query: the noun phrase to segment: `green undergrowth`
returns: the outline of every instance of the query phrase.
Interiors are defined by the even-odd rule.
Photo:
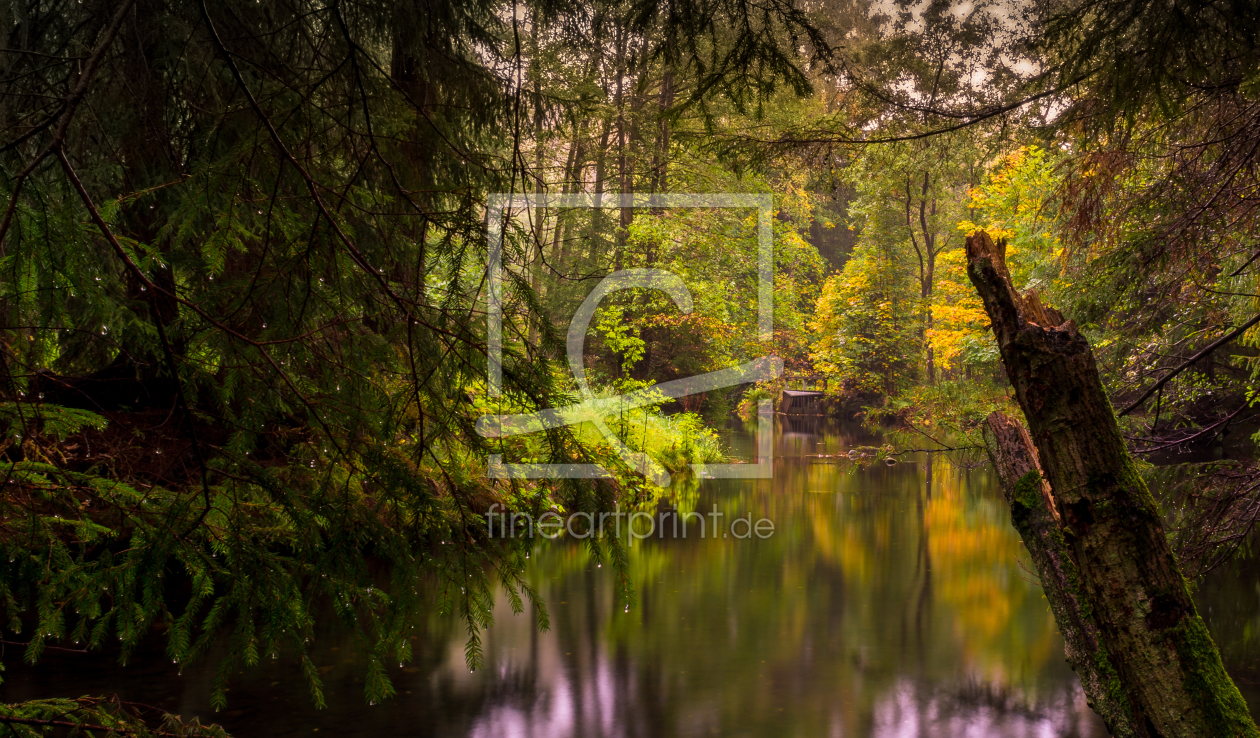
[[[727,460],[718,434],[708,426],[699,414],[688,412],[665,414],[661,409],[668,398],[661,396],[658,402],[639,407],[622,407],[601,419],[613,437],[607,437],[592,423],[581,423],[575,427],[570,445],[557,447],[550,436],[542,432],[519,435],[496,441],[491,449],[502,453],[506,463],[571,463],[583,457],[592,459],[614,472],[631,473],[618,457],[614,443],[620,443],[632,451],[646,453],[670,472],[688,471],[691,464],[723,462]],[[529,412],[530,408],[498,399],[492,402],[480,399],[477,406],[487,412],[507,414]],[[621,394],[610,387],[593,389],[592,397],[597,400],[615,400]],[[629,385],[627,392],[642,388]]]
[[[743,394],[737,406],[737,414],[743,421],[751,421],[756,419],[760,400],[766,400],[777,401],[785,385],[782,379],[771,382],[760,382],[748,388]]]
[[[867,408],[867,421],[894,427],[898,445],[906,446],[939,447],[984,447],[980,424],[993,412],[998,411],[1022,420],[1022,414],[1010,388],[985,379],[952,379],[912,387],[888,399],[886,405]]]
[[[687,470],[690,464],[724,462],[727,458],[724,453],[717,433],[707,427],[699,415],[687,412],[665,415],[654,409],[637,409],[623,416],[611,417],[609,424],[631,449],[647,453],[658,460],[672,473]]]

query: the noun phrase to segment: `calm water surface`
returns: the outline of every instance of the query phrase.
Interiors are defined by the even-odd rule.
[[[398,697],[373,707],[362,699],[364,665],[352,637],[329,626],[317,635],[314,657],[324,675],[328,709],[314,711],[297,667],[283,656],[237,676],[221,714],[209,709],[210,670],[177,672],[156,646],[122,669],[107,655],[50,655],[36,668],[20,666],[11,652],[0,700],[117,692],[122,698],[219,721],[238,736],[391,735],[561,738],[567,736],[936,736],[1083,737],[1105,735],[1064,660],[1062,643],[988,467],[965,469],[923,454],[893,466],[860,467],[828,456],[880,441],[857,427],[822,425],[810,419],[779,418],[774,480],[704,482],[673,491],[673,508],[769,518],[777,528],[769,539],[698,538],[651,540],[633,546],[630,569],[638,601],[627,613],[616,597],[619,584],[611,567],[597,568],[573,541],[538,542],[528,573],[548,602],[553,628],[541,634],[502,601],[484,641],[487,668],[471,674],[464,663],[465,634],[457,621],[435,616],[420,626],[413,661],[392,670]],[[1196,596],[1230,669],[1254,708],[1260,705],[1260,571],[1253,565],[1217,574]],[[752,438],[736,432],[730,442],[736,455],[752,455]]]

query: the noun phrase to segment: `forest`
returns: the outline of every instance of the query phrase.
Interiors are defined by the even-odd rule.
[[[496,669],[491,635],[506,612],[527,618],[535,635],[565,624],[533,569],[543,557],[535,538],[495,536],[487,511],[588,521],[611,510],[691,510],[716,471],[754,460],[731,446],[730,431],[753,433],[790,391],[813,391],[821,416],[876,434],[814,459],[867,475],[924,461],[929,496],[917,508],[968,543],[961,567],[981,567],[980,541],[1023,540],[991,550],[1041,586],[1050,612],[1085,697],[1113,736],[1255,736],[1260,703],[1194,597],[1223,573],[1254,569],[1260,480],[1260,5],[1242,0],[445,0],[0,0],[0,611],[0,722],[11,735],[269,735],[226,724],[237,686],[282,654],[310,712],[330,710],[316,636],[334,628],[354,643],[357,699],[371,706],[405,699],[394,664],[424,663],[426,624],[442,620],[457,636],[461,673]],[[196,669],[210,711],[193,713],[98,692],[7,690],[50,658],[70,669],[79,657]],[[612,613],[646,609],[647,558],[625,536],[586,534],[563,567],[599,568]],[[962,513],[965,483],[941,479],[943,465],[992,474],[1003,525]],[[867,580],[826,513],[808,529],[849,580]],[[759,361],[763,373],[692,393],[687,382]],[[1260,641],[1260,601],[1247,599],[1245,649]],[[536,422],[564,407],[594,408],[584,422]],[[486,417],[534,423],[489,433]]]

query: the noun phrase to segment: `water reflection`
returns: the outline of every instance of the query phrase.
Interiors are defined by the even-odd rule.
[[[595,568],[577,541],[539,542],[529,573],[552,611],[552,631],[541,634],[503,602],[483,643],[488,669],[471,674],[464,664],[462,629],[452,620],[434,617],[419,630],[413,662],[393,672],[399,697],[382,706],[363,704],[362,664],[351,638],[331,629],[318,634],[315,660],[325,675],[329,710],[313,712],[296,667],[282,658],[238,677],[225,713],[214,716],[240,736],[327,735],[536,736],[1103,736],[1101,724],[1087,707],[1065,658],[1052,618],[1032,574],[989,469],[965,469],[925,454],[892,466],[861,467],[836,457],[855,446],[880,443],[860,428],[789,418],[777,433],[775,479],[681,484],[664,506],[767,517],[777,525],[772,537],[652,539],[634,544],[629,567],[639,602],[627,613],[617,599],[619,583],[612,567]],[[109,692],[190,714],[208,715],[209,672],[176,677],[159,650],[121,671],[106,657],[51,657],[36,669],[11,665],[1,698]],[[1200,594],[1211,602],[1246,602],[1203,613],[1224,644],[1249,661],[1257,649],[1259,577],[1245,572]],[[752,455],[752,437],[738,432],[730,439],[737,454]]]

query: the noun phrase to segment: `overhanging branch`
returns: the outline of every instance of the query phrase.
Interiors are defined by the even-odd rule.
[[[1250,328],[1260,322],[1260,314],[1257,314],[1240,326],[1217,340],[1179,365],[1149,388],[1135,401],[1116,414],[1119,418],[1138,408],[1169,381],[1188,368],[1220,347],[1227,344],[1245,332]]]

